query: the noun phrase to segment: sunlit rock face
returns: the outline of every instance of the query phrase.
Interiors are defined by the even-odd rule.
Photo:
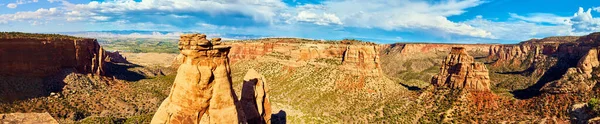
[[[484,64],[479,62],[475,62],[473,57],[467,54],[464,48],[460,47],[453,47],[449,55],[443,61],[441,67],[440,72],[432,78],[432,84],[433,84],[439,87],[445,87],[453,89],[465,89],[475,91],[490,91],[489,84],[490,86],[489,74],[488,70]]]
[[[236,98],[232,88],[228,55],[229,51],[231,47],[222,45],[219,38],[210,41],[206,39],[206,35],[202,34],[187,34],[180,37],[179,48],[181,52],[181,64],[178,69],[177,74],[169,95],[163,102],[152,119],[152,123],[173,123],[177,124],[182,123],[222,123],[231,124],[239,122],[238,111],[235,104]]]
[[[6,34],[2,35],[0,32],[0,68],[0,75],[11,76],[30,76],[41,77],[50,76],[55,74],[66,68],[74,69],[79,73],[99,75],[105,75],[105,60],[107,57],[104,50],[95,39],[78,38],[58,35],[54,37],[49,36],[45,38],[39,37],[30,37],[22,36],[16,37]]]

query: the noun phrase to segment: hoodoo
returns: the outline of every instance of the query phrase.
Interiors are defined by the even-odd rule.
[[[222,45],[221,46],[220,39],[207,40],[205,34],[187,34],[181,36],[179,43],[180,54],[182,63],[178,68],[177,75],[175,79],[169,95],[160,106],[154,116],[151,123],[198,123],[202,122],[231,124],[238,123],[238,112],[235,105],[235,98],[232,86],[230,74],[229,60],[227,56],[231,47]]]
[[[432,84],[441,87],[448,87],[454,89],[465,89],[475,91],[490,91],[489,84],[490,86],[489,74],[488,70],[484,64],[479,62],[475,62],[473,57],[468,54],[463,47],[453,47],[449,55],[443,61],[439,73],[432,78]]]

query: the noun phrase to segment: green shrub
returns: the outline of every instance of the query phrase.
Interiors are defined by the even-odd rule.
[[[593,112],[598,113],[600,112],[600,100],[595,98],[593,98],[589,100],[587,104],[588,104],[589,107]]]

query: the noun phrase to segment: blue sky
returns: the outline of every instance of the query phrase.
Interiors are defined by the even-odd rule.
[[[317,39],[337,39],[350,38],[367,40],[382,43],[405,42],[468,43],[514,43],[533,38],[541,38],[549,36],[582,35],[600,31],[600,17],[593,17],[600,14],[600,0],[367,0],[208,0],[48,0],[0,0],[0,31],[40,32],[45,33],[87,31],[130,30],[184,32],[199,32],[211,34],[234,34],[253,36],[278,37],[295,37]]]

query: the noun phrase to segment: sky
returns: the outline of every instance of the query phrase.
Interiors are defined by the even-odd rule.
[[[315,39],[336,40],[348,38],[372,41],[378,43],[411,42],[456,43],[516,43],[533,38],[541,38],[551,36],[584,35],[594,32],[600,32],[600,17],[593,17],[600,14],[600,0],[0,0],[0,31],[10,31],[44,33],[135,30],[144,31],[179,32],[198,32],[210,34],[236,34],[242,36],[291,37]]]

